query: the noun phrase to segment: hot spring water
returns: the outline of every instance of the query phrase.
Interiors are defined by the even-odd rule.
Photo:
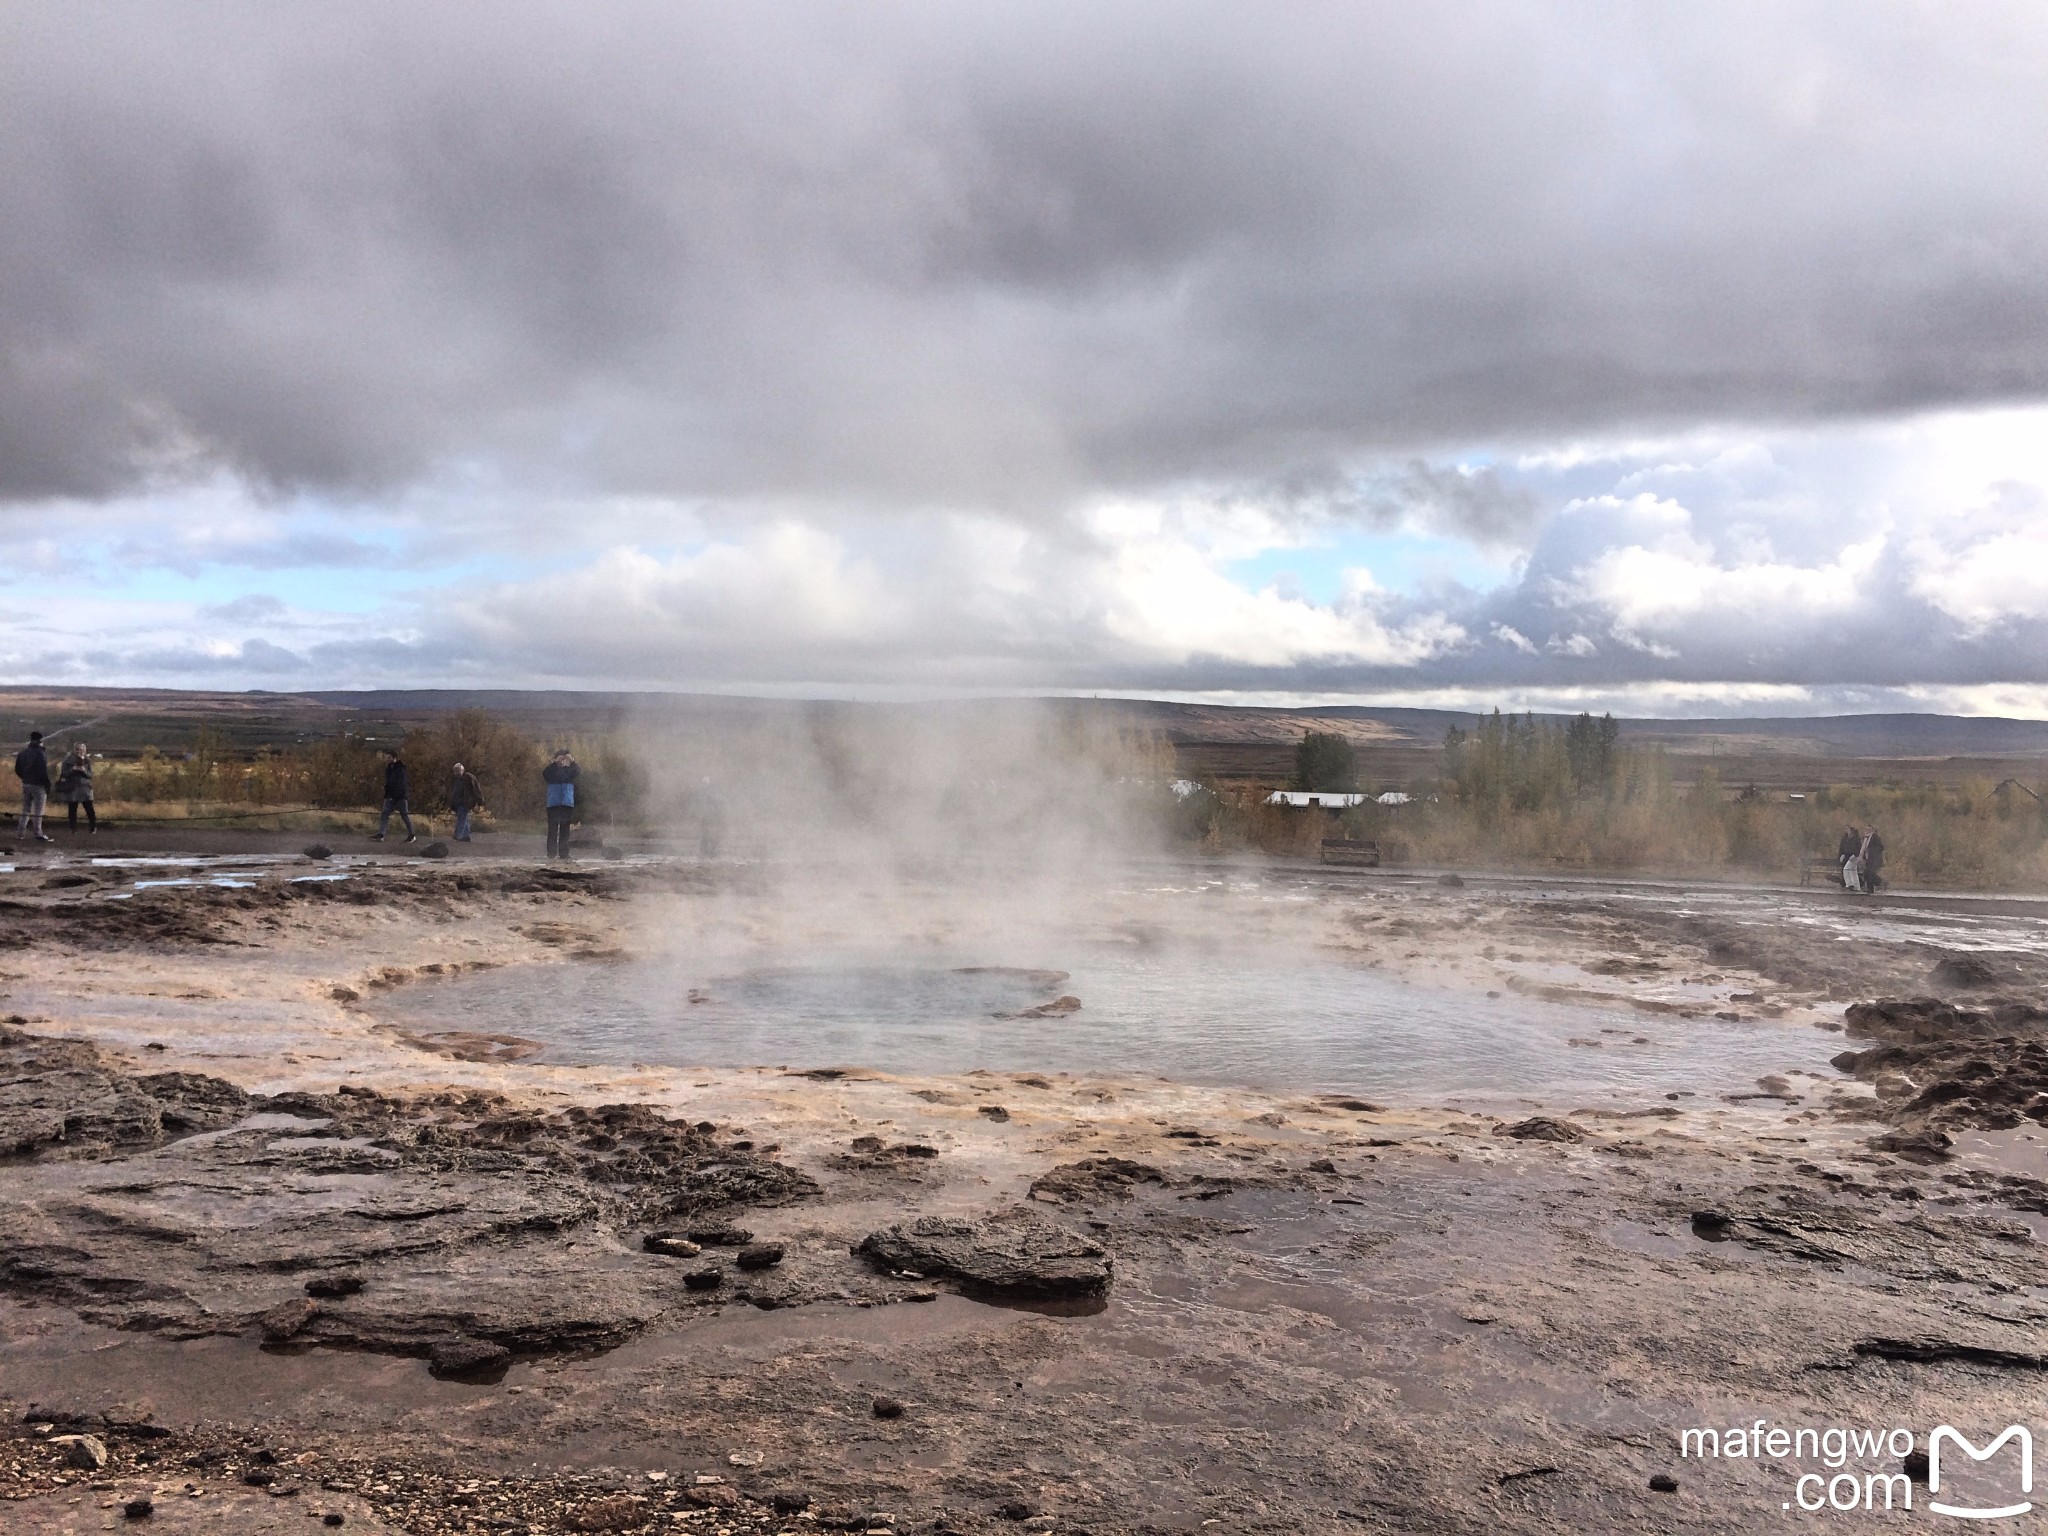
[[[1323,955],[1213,947],[1086,944],[1070,952],[999,957],[1034,969],[993,968],[996,957],[848,953],[749,966],[669,959],[499,970],[409,989],[378,1005],[385,1015],[413,1030],[460,1029],[521,1035],[547,1043],[540,1061],[707,1066],[867,1067],[902,1074],[955,1074],[979,1068],[1135,1076],[1285,1090],[1382,1094],[1413,1102],[1457,1096],[1511,1103],[1560,1095],[1641,1103],[1668,1093],[1753,1092],[1758,1076],[1822,1062],[1832,1038],[1801,1026],[1636,1013],[1409,984]],[[1080,1000],[1078,1011],[1058,1012],[1062,996]]]

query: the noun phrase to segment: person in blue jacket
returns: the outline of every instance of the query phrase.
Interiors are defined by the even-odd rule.
[[[564,748],[556,750],[542,775],[546,786],[547,857],[566,860],[570,858],[570,829],[576,802],[576,783],[581,771],[569,750]]]

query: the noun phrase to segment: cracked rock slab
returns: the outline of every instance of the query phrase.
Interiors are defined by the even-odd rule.
[[[866,1236],[853,1251],[879,1268],[952,1279],[972,1291],[999,1298],[1029,1300],[1086,1299],[1106,1294],[1113,1278],[1113,1260],[1106,1247],[1020,1206],[983,1220],[965,1221],[930,1216],[879,1230]]]

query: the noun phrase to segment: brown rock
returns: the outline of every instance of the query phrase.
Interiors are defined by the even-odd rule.
[[[98,1437],[88,1434],[61,1437],[56,1443],[64,1445],[66,1466],[77,1470],[100,1471],[107,1465],[108,1453],[105,1443]]]
[[[1045,1219],[1028,1208],[1018,1207],[981,1222],[928,1217],[871,1233],[853,1250],[879,1268],[951,1277],[971,1289],[1004,1299],[1093,1298],[1109,1291],[1114,1261],[1102,1245]]]
[[[1503,1128],[1500,1134],[1516,1139],[1562,1143],[1576,1143],[1584,1140],[1584,1134],[1579,1128],[1559,1119],[1547,1116],[1535,1116]]]
[[[318,1312],[318,1305],[311,1299],[297,1298],[272,1308],[258,1317],[258,1325],[266,1341],[279,1342],[288,1340],[299,1334]]]
[[[740,1250],[736,1257],[736,1263],[741,1270],[755,1271],[771,1268],[781,1263],[785,1255],[784,1245],[777,1243],[759,1243],[748,1245]]]

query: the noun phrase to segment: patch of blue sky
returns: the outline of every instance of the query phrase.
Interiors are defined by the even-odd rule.
[[[75,564],[38,582],[45,593],[126,599],[141,603],[215,605],[256,593],[275,597],[289,608],[310,614],[367,615],[457,583],[530,580],[581,562],[577,555],[557,551],[537,556],[500,543],[420,550],[402,530],[372,527],[347,530],[321,526],[276,539],[226,542],[211,547],[200,541],[166,541],[156,547],[130,535],[80,550]]]
[[[1363,567],[1377,586],[1402,596],[1422,596],[1454,584],[1472,590],[1486,591],[1513,581],[1520,557],[1512,552],[1488,552],[1463,539],[1409,532],[1379,533],[1353,531],[1308,545],[1270,550],[1225,565],[1225,574],[1247,589],[1258,590],[1274,585],[1314,603],[1328,605],[1344,592],[1345,571]]]

